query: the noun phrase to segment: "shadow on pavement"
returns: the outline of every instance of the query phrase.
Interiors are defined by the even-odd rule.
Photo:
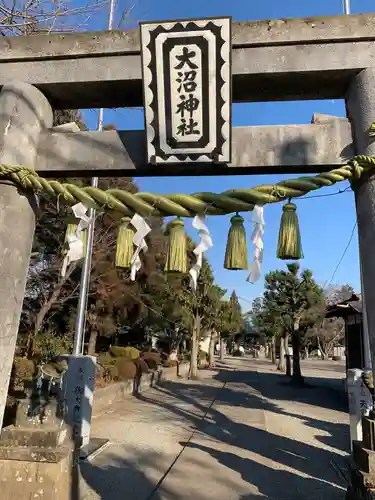
[[[228,367],[218,365],[219,371],[215,378],[221,382],[232,383],[245,383],[261,392],[262,396],[272,400],[284,400],[304,403],[315,406],[328,409],[348,413],[348,401],[346,393],[338,389],[341,381],[322,377],[305,377],[306,383],[306,387],[296,387],[289,383],[289,379],[283,374],[279,372],[272,373],[252,370],[236,371],[228,369]],[[260,362],[261,363],[271,367],[270,363],[266,362]]]
[[[160,500],[159,494],[154,490],[155,486],[140,469],[135,467],[133,463],[128,462],[127,460],[117,457],[111,459],[109,464],[104,466],[89,462],[83,462],[80,466],[80,472],[87,484],[96,494],[102,500],[124,500],[145,499]],[[139,465],[142,466],[142,458],[138,456]],[[88,497],[83,496],[82,500]]]
[[[274,401],[288,401],[307,404],[319,408],[348,413],[348,401],[347,394],[339,389],[331,388],[332,379],[320,377],[306,377],[307,387],[297,387],[290,384],[284,374],[278,373],[268,373],[251,370],[245,371],[233,371],[225,367],[220,370],[215,378],[228,384],[242,383],[247,385],[259,392],[261,397]],[[335,423],[296,413],[290,413],[279,407],[277,403],[265,402],[258,398],[257,403],[252,396],[252,404],[265,410],[300,419],[307,426],[317,430],[327,432],[330,436],[315,436],[317,440],[336,449],[349,452],[350,434],[348,424]],[[245,396],[243,402],[244,406],[248,407],[250,400]],[[341,380],[332,380],[339,387]],[[219,400],[223,399],[220,395],[225,395],[225,390],[220,393]],[[269,362],[260,362],[269,366]],[[260,400],[263,404],[259,405]]]
[[[201,444],[193,443],[184,443],[188,448],[197,449],[209,454],[221,464],[230,469],[235,471],[240,474],[242,479],[257,488],[262,495],[269,500],[296,500],[313,498],[318,499],[336,500],[344,498],[345,492],[343,489],[315,478],[307,478],[285,470],[273,469],[252,459],[244,458],[229,452],[224,452]],[[257,495],[250,494],[241,496],[238,500],[251,500],[261,498]]]
[[[196,428],[195,435],[187,442],[180,442],[186,449],[179,459],[181,467],[186,459],[203,478],[209,472],[219,473],[217,479],[218,486],[226,483],[225,467],[233,471],[262,495],[269,500],[344,500],[346,483],[336,469],[346,470],[345,458],[341,454],[303,441],[303,436],[293,438],[280,435],[278,429],[265,424],[264,411],[297,419],[310,428],[326,432],[328,436],[314,436],[317,440],[341,451],[343,447],[343,434],[348,432],[346,424],[328,422],[303,413],[304,405],[296,406],[296,413],[292,413],[293,409],[278,406],[286,401],[297,402],[345,412],[345,407],[335,397],[335,393],[325,387],[316,386],[306,390],[283,384],[283,375],[256,371],[249,366],[249,370],[233,371],[224,367],[213,377],[214,383],[167,381],[149,393],[137,395],[138,399],[166,410],[180,420]],[[106,463],[81,463],[81,475],[97,496],[81,497],[105,500],[186,500],[185,479],[176,487],[175,483],[169,483],[169,492],[161,479],[159,491],[143,471],[154,466],[158,458],[137,449],[133,458],[129,461],[117,456],[106,458]],[[256,493],[242,494],[233,489],[233,498],[240,500],[255,500],[260,497]],[[209,493],[204,487],[195,500],[207,500]],[[189,449],[195,449],[202,456],[186,454]],[[186,477],[186,490],[192,478]],[[204,459],[205,454],[211,456],[211,461]],[[218,472],[216,462],[222,466]]]
[[[213,423],[203,421],[198,430],[204,434],[221,442],[259,455],[278,464],[295,469],[301,473],[313,476],[317,480],[329,481],[340,486],[342,483],[339,479],[334,469],[330,468],[330,463],[333,461],[343,466],[343,457],[337,453],[270,432],[254,426],[249,426],[243,423],[235,422],[216,410],[210,410],[209,416]],[[273,477],[273,473],[267,477],[269,482]]]
[[[333,391],[329,388],[316,386],[305,390],[301,388],[282,383],[285,375],[251,372],[233,372],[226,369],[225,373],[221,372],[214,378],[221,380],[225,385],[221,388],[198,384],[194,385],[188,385],[172,381],[165,382],[162,387],[157,388],[158,391],[165,391],[182,401],[196,405],[203,411],[204,407],[201,403],[215,400],[215,406],[232,406],[267,411],[301,420],[304,424],[312,429],[326,432],[328,436],[314,435],[317,440],[338,450],[349,452],[350,437],[348,424],[330,422],[313,417],[306,414],[294,413],[289,412],[277,405],[277,400],[303,403],[333,410],[345,412],[345,406],[340,393]],[[248,390],[242,390],[244,383]],[[189,418],[188,411],[184,415]]]
[[[306,488],[317,490],[317,495],[311,498],[333,499],[344,498],[345,480],[337,471],[337,466],[342,470],[346,470],[346,462],[344,457],[338,453],[277,434],[277,429],[263,430],[261,422],[249,425],[238,421],[235,407],[264,410],[300,419],[309,427],[326,431],[330,436],[315,436],[318,440],[338,449],[343,449],[342,433],[347,431],[347,426],[288,412],[273,402],[266,399],[296,401],[345,412],[344,406],[332,396],[332,392],[323,387],[317,387],[305,390],[281,384],[283,376],[278,374],[255,372],[254,370],[234,372],[230,370],[221,370],[215,378],[226,384],[222,388],[199,384],[186,384],[170,380],[155,390],[162,396],[153,399],[143,395],[141,399],[162,407],[194,424],[197,428],[196,438],[186,446],[198,448],[214,457],[220,463],[239,473],[243,479],[254,485],[269,499],[288,500],[311,497],[303,495]],[[218,450],[222,445],[213,448],[206,446],[207,438],[213,439],[219,443],[259,455],[259,461]],[[185,409],[187,404],[207,414],[204,419]],[[176,398],[176,404],[168,403],[162,393]],[[245,421],[248,415],[251,423],[252,412],[246,412]],[[240,500],[250,500],[253,496],[247,496]],[[282,469],[293,468],[297,473]],[[306,474],[311,478],[304,478],[299,474]],[[259,417],[263,412],[253,412]],[[266,461],[274,461],[270,466]],[[229,412],[233,419],[226,415]]]

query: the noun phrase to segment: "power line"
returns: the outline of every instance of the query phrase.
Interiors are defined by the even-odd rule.
[[[357,226],[357,222],[355,222],[348,242],[341,257],[338,262],[330,280],[328,284],[329,285],[326,285],[327,281],[324,285],[324,288],[326,288],[326,286],[330,286],[336,274],[336,273],[340,266],[348,250],[351,243]]]
[[[298,200],[302,200],[315,198],[330,197],[335,196],[346,193],[350,191],[351,191],[351,187],[349,185],[348,187],[342,190],[340,190],[334,193],[322,194],[318,195],[304,196],[296,198]]]

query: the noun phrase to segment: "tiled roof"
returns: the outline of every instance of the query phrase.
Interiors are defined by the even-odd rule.
[[[328,306],[327,311],[326,317],[332,317],[336,315],[342,315],[350,309],[361,314],[362,312],[362,303],[361,294],[353,294],[350,298],[344,301]]]

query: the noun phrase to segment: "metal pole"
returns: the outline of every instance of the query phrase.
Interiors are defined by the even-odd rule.
[[[350,13],[350,0],[343,0],[344,13],[347,15],[351,14]]]
[[[90,207],[88,216],[90,220],[87,231],[87,243],[85,256],[81,275],[80,290],[75,328],[74,344],[73,349],[73,354],[76,355],[83,354],[84,346],[84,337],[87,303],[90,278],[93,245],[95,226],[96,210],[91,208]],[[116,0],[111,0],[108,23],[108,30],[112,30],[113,28]],[[97,131],[103,131],[103,126],[104,110],[102,107],[99,111],[98,116]],[[93,177],[91,180],[91,186],[98,187],[98,177]]]

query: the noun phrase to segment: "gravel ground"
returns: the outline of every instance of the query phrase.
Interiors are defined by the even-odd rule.
[[[139,399],[129,397],[126,401],[118,402],[93,421],[92,436],[110,438],[110,445],[92,460],[81,465],[80,500],[210,500],[249,500],[257,498],[267,498],[273,500],[344,500],[346,485],[344,476],[349,445],[348,418],[345,399],[336,387],[343,375],[336,366],[332,371],[326,361],[321,365],[307,361],[302,365],[307,378],[308,388],[303,389],[290,386],[268,361],[245,358],[228,358],[224,363],[218,363],[216,372],[201,371],[199,381],[178,380],[165,383],[162,387],[149,390]]]

